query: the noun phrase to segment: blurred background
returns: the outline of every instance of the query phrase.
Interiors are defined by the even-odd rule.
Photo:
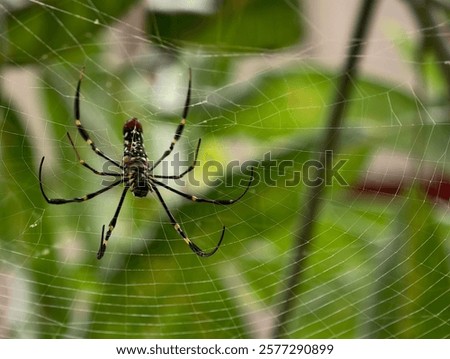
[[[450,212],[449,116],[450,106],[449,3],[444,0],[376,1],[370,24],[358,59],[349,94],[335,101],[344,65],[354,46],[354,28],[367,1],[357,0],[229,0],[89,2],[1,0],[0,13],[0,338],[262,338],[278,336],[295,338],[450,338]],[[73,112],[75,89],[83,66],[85,71],[81,92],[81,120],[96,144],[111,157],[121,162],[123,150],[122,126],[128,118],[137,117],[143,124],[146,150],[150,160],[157,160],[169,146],[182,114],[191,68],[192,96],[187,125],[173,155],[192,162],[198,139],[202,139],[197,166],[189,183],[176,189],[208,198],[235,198],[246,188],[249,164],[255,166],[255,181],[246,195],[232,207],[190,202],[161,188],[162,195],[184,230],[197,245],[210,251],[218,241],[222,227],[227,227],[223,244],[213,257],[199,259],[178,236],[155,195],[140,200],[128,194],[103,260],[96,260],[102,225],[108,225],[121,196],[120,186],[87,202],[56,206],[47,204],[39,190],[38,169],[44,155],[43,185],[49,198],[73,198],[104,187],[103,179],[80,166],[65,133],[70,133],[82,158],[99,170],[106,166],[77,133]],[[315,176],[307,165],[320,158],[326,133],[339,140],[332,157],[336,172],[323,190],[311,196]],[[208,186],[204,181],[208,163],[218,167],[218,185]],[[337,105],[345,109],[339,126],[330,126],[329,115]],[[306,225],[313,225],[305,247],[299,245],[298,234]],[[170,160],[157,174],[171,173]],[[310,216],[310,203],[314,202],[318,209]]]

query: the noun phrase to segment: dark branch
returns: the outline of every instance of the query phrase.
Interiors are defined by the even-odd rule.
[[[429,0],[409,0],[404,2],[411,8],[420,29],[422,29],[422,34],[425,41],[426,47],[431,49],[435,54],[438,61],[437,62],[440,67],[443,78],[445,80],[448,96],[450,96],[450,47],[448,43],[448,38],[439,32],[439,24],[434,17],[434,8],[433,3]]]
[[[272,337],[279,338],[287,336],[288,332],[287,324],[294,317],[293,313],[296,309],[297,297],[303,277],[302,275],[305,269],[305,263],[309,249],[319,207],[323,197],[322,193],[324,189],[326,168],[322,168],[318,174],[320,185],[309,188],[306,201],[302,204],[303,209],[298,212],[301,213],[293,247],[295,251],[294,257],[286,269],[286,285],[280,293],[279,311]],[[337,149],[338,141],[340,134],[339,130],[342,126],[344,110],[352,88],[352,84],[357,74],[357,66],[361,57],[369,28],[377,0],[365,0],[362,4],[356,25],[351,36],[351,41],[345,63],[339,78],[337,88],[328,119],[327,129],[320,150],[320,163],[332,166],[331,162],[325,157]]]

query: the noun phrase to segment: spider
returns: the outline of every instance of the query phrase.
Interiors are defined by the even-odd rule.
[[[188,89],[181,120],[169,147],[156,162],[150,164],[145,150],[143,140],[143,127],[137,118],[131,118],[123,125],[124,150],[122,162],[113,159],[107,155],[95,145],[88,132],[83,126],[80,119],[80,88],[84,73],[82,68],[76,89],[74,104],[75,124],[81,136],[96,154],[111,164],[119,168],[121,173],[98,171],[81,158],[69,133],[67,135],[79,163],[95,174],[101,176],[114,177],[116,180],[110,184],[92,193],[70,199],[58,198],[49,198],[44,192],[42,180],[42,169],[45,156],[41,160],[39,170],[39,182],[42,195],[48,203],[58,205],[75,202],[85,202],[123,183],[123,190],[118,205],[110,222],[105,237],[105,225],[102,226],[102,232],[100,240],[100,247],[97,253],[97,259],[101,259],[104,255],[108,241],[116,225],[126,195],[130,190],[135,197],[146,197],[149,192],[154,192],[169,218],[174,228],[194,253],[201,257],[209,257],[217,251],[223,240],[225,231],[225,225],[222,229],[220,238],[216,246],[209,253],[203,250],[190,240],[176,220],[164,200],[158,187],[164,188],[191,201],[201,203],[210,203],[220,205],[229,205],[238,201],[246,194],[254,179],[253,174],[253,168],[251,168],[250,179],[243,193],[235,199],[207,199],[188,194],[173,188],[161,181],[161,179],[168,179],[172,180],[179,179],[194,169],[202,139],[198,140],[193,162],[185,171],[178,175],[159,175],[153,174],[153,170],[171,153],[175,145],[181,136],[186,123],[190,104],[192,77],[190,68]]]

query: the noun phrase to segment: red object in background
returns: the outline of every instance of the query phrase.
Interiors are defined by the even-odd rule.
[[[420,187],[425,193],[428,198],[433,201],[449,202],[450,196],[450,175],[446,174],[443,170],[437,172],[436,167],[430,167],[421,171],[417,170],[420,163],[402,154],[382,151],[373,157],[363,177],[352,188],[359,193],[378,196],[379,195],[390,197],[398,195],[403,191],[407,191],[413,183],[420,181]]]
[[[374,181],[365,180],[352,187],[358,192],[376,195],[395,196],[401,193],[401,191],[406,189],[405,183],[389,181],[378,182]],[[450,199],[450,176],[443,175],[440,179],[432,179],[428,181],[423,181],[421,187],[429,199],[435,201],[441,201],[448,202]]]
[[[444,174],[441,178],[437,179],[432,179],[427,183],[423,182],[423,188],[429,198],[436,200],[440,200],[449,201],[450,197],[450,177]]]
[[[401,183],[396,184],[398,185],[392,184],[385,184],[381,183],[371,182],[367,183],[365,182],[360,184],[355,187],[355,190],[359,192],[363,192],[375,194],[388,195],[392,195],[394,196],[400,193],[401,189]]]

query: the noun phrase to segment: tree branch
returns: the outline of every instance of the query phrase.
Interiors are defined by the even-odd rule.
[[[306,196],[306,200],[303,204],[294,243],[295,254],[293,260],[286,269],[286,285],[280,294],[280,299],[278,316],[273,333],[273,337],[280,338],[288,335],[288,325],[293,313],[296,309],[297,295],[302,282],[307,256],[317,215],[325,185],[325,173],[332,167],[331,158],[332,152],[336,150],[340,134],[339,130],[343,122],[343,115],[352,86],[352,82],[356,76],[361,52],[362,54],[369,27],[370,21],[373,16],[377,0],[365,0],[362,4],[360,10],[350,42],[349,48],[345,63],[338,81],[337,89],[329,116],[327,129],[320,150],[320,163],[331,167],[321,169],[318,174],[319,181],[317,186],[309,188]]]
[[[433,15],[433,6],[430,0],[409,0],[404,2],[409,5],[415,17],[419,27],[422,28],[423,35],[426,41],[426,45],[434,51],[444,79],[445,81],[448,95],[450,96],[450,47],[448,44],[448,39],[441,35],[439,31],[439,25]]]

